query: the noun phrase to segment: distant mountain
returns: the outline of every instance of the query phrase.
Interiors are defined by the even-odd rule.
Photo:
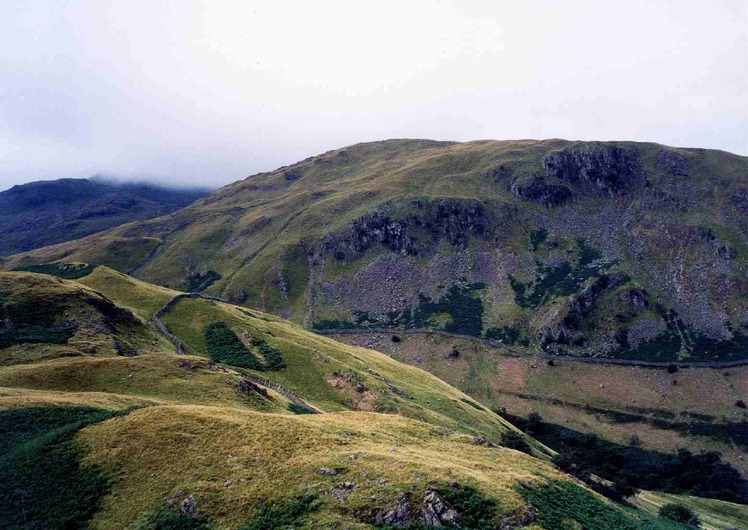
[[[9,255],[75,239],[129,222],[161,216],[181,208],[210,193],[209,189],[187,188],[170,188],[147,183],[121,182],[97,176],[90,179],[75,179],[69,178],[50,181],[42,181],[19,185],[0,193],[0,255]]]
[[[748,158],[714,150],[674,148],[656,144],[627,142],[512,141],[440,142],[424,140],[388,140],[339,149],[226,186],[192,206],[163,217],[116,228],[82,240],[37,250],[5,261],[4,268],[61,261],[76,261],[108,265],[154,283],[215,294],[242,305],[264,309],[314,329],[432,329],[509,344],[519,349],[565,356],[587,356],[663,362],[688,361],[732,361],[748,357]]]

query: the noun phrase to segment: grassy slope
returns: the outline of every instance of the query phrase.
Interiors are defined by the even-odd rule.
[[[686,505],[699,514],[702,521],[702,528],[709,530],[728,530],[732,528],[740,528],[748,519],[748,506],[711,499],[707,499],[682,495],[677,495],[645,491],[638,494],[632,501],[635,506],[652,515],[656,515],[660,507],[666,504],[674,503]]]
[[[384,352],[400,361],[426,370],[492,408],[504,407],[511,414],[526,417],[531,412],[538,412],[545,420],[582,432],[591,432],[618,444],[627,445],[633,432],[640,437],[644,448],[670,452],[682,446],[696,452],[703,450],[719,450],[727,460],[744,474],[748,474],[744,451],[724,439],[695,435],[666,428],[649,420],[664,418],[669,423],[688,423],[700,421],[695,415],[711,417],[710,423],[747,421],[746,411],[735,406],[736,401],[748,396],[748,368],[712,369],[684,369],[672,375],[663,369],[650,369],[609,365],[595,365],[556,361],[554,366],[549,366],[545,359],[514,357],[494,348],[468,340],[421,334],[399,335],[401,342],[395,344],[387,334],[358,335],[340,334],[333,337],[343,342],[363,345]],[[618,422],[595,410],[586,410],[586,406],[640,416],[641,422]],[[461,353],[458,358],[446,358],[455,348]]]
[[[403,365],[378,352],[348,346],[309,332],[298,326],[274,316],[244,310],[236,306],[197,299],[184,299],[172,307],[162,319],[172,332],[182,340],[189,355],[207,356],[202,330],[209,322],[224,321],[238,332],[244,331],[264,339],[271,345],[281,350],[287,368],[281,371],[255,373],[293,391],[306,401],[323,411],[381,408],[449,427],[485,435],[497,442],[508,427],[504,421],[460,392],[424,371]],[[154,287],[99,266],[92,275],[81,280],[97,283],[105,294],[120,305],[131,304],[133,311],[143,312],[154,308],[146,303]],[[355,372],[370,390],[362,397],[342,383],[340,389],[334,387],[335,373]],[[406,393],[409,397],[398,396],[387,383]],[[163,356],[156,356],[160,363]]]
[[[133,357],[93,356],[79,350],[77,356],[0,367],[0,407],[15,408],[44,405],[92,405],[119,408],[135,404],[147,407],[80,430],[73,440],[85,451],[83,465],[93,465],[117,478],[91,523],[92,528],[137,527],[178,491],[195,496],[199,509],[221,528],[234,528],[259,514],[259,501],[275,503],[309,493],[317,495],[321,506],[304,520],[304,527],[372,528],[366,522],[375,508],[390,508],[398,495],[406,494],[417,500],[427,489],[453,481],[471,485],[498,504],[499,513],[514,518],[527,504],[514,488],[519,482],[541,484],[547,480],[568,480],[545,461],[508,449],[475,445],[474,436],[479,433],[497,442],[510,427],[500,418],[455,389],[417,368],[407,367],[375,351],[343,345],[272,316],[255,313],[251,317],[235,306],[190,299],[179,302],[167,315],[168,322],[187,345],[189,355],[180,357],[163,350]],[[286,399],[272,392],[270,400],[245,396],[234,388],[241,371],[221,366],[211,367],[203,357],[201,326],[215,318],[225,321],[238,331],[246,329],[281,350],[288,367],[283,371],[260,374],[290,388],[328,414],[295,416],[288,411]],[[109,299],[128,307],[150,327],[144,317],[170,293],[100,267],[87,280]],[[335,371],[355,371],[377,398],[390,408],[390,414],[367,413],[368,404],[344,385],[335,387],[329,380]],[[31,274],[12,273],[14,279],[31,282],[32,288],[71,291],[90,289],[72,281],[60,281]],[[319,475],[322,467],[337,469],[337,475]],[[179,367],[178,360],[187,361],[195,370]],[[400,390],[396,393],[381,377]],[[538,455],[544,447],[534,443]]]
[[[559,476],[550,467],[515,451],[474,446],[465,435],[435,435],[433,426],[397,416],[366,413],[342,413],[294,417],[261,415],[224,408],[188,407],[157,407],[135,412],[120,421],[113,421],[87,429],[78,438],[89,450],[88,463],[101,463],[123,471],[123,479],[116,484],[104,510],[94,521],[94,528],[118,528],[142,518],[144,506],[157,506],[177,489],[194,493],[200,510],[209,514],[222,527],[233,527],[257,513],[258,502],[310,493],[320,495],[325,505],[306,522],[309,528],[328,527],[334,523],[352,528],[368,527],[345,513],[366,512],[374,505],[393,500],[398,493],[411,489],[423,491],[431,481],[442,483],[452,480],[471,482],[499,501],[503,510],[510,511],[523,507],[523,501],[510,487],[519,480],[533,480],[532,472],[541,470],[550,477]],[[324,493],[344,481],[355,483],[354,491],[342,502]],[[319,476],[320,468],[332,468],[340,470],[336,476]]]

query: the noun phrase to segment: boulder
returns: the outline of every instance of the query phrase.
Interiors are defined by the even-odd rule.
[[[421,513],[421,518],[424,524],[428,526],[440,527],[447,526],[454,526],[458,524],[460,520],[460,514],[448,504],[434,491],[429,490],[424,494],[423,507]]]

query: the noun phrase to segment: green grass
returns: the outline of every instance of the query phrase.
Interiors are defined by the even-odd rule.
[[[306,515],[318,509],[315,496],[310,495],[306,495],[297,499],[289,500],[281,500],[270,506],[263,504],[257,517],[248,523],[240,527],[240,530],[281,530],[296,527]]]
[[[144,523],[140,526],[138,530],[209,530],[213,527],[208,517],[200,515],[189,515],[165,508],[160,508],[152,513]]]

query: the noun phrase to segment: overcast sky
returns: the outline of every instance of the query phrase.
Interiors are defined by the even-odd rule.
[[[456,140],[542,138],[643,140],[679,146],[715,148],[748,155],[748,11],[745,0],[593,1],[405,1],[191,1],[126,0],[116,1],[0,0],[0,189],[31,180],[106,174],[217,186],[352,143],[390,138],[427,138]]]

